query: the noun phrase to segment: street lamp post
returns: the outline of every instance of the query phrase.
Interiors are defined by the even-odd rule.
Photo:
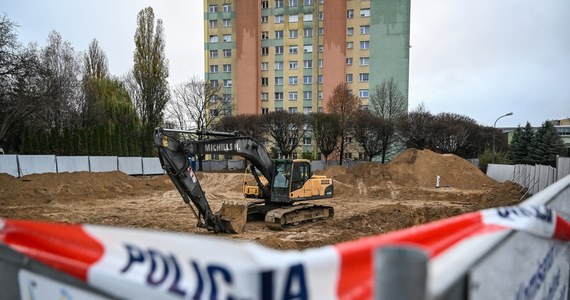
[[[503,115],[497,118],[495,122],[494,121],[493,130],[493,139],[492,156],[492,162],[494,165],[495,161],[495,135],[496,135],[495,131],[496,124],[498,120],[504,117],[513,115],[513,113],[511,112],[508,113]]]

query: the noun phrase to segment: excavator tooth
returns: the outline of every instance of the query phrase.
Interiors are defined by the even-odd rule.
[[[227,225],[229,233],[243,233],[246,222],[247,221],[248,203],[239,202],[233,201],[225,201],[222,205],[219,211],[216,213],[220,218]]]

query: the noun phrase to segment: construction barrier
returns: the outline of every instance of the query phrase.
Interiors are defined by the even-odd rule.
[[[22,176],[33,174],[50,173],[57,173],[57,168],[55,155],[17,155],[18,161],[19,175]]]
[[[90,156],[89,159],[90,167],[90,171],[93,172],[107,172],[118,171],[118,157],[116,156]]]
[[[19,177],[19,170],[17,158],[18,155],[0,155],[0,173],[3,173],[8,174],[15,177]]]
[[[8,289],[0,298],[36,299],[35,294],[47,298],[90,298],[107,297],[137,299],[369,299],[379,295],[413,295],[422,299],[568,299],[570,260],[570,225],[566,220],[570,215],[570,175],[518,206],[483,210],[399,231],[335,245],[301,251],[281,251],[269,249],[251,242],[240,242],[211,236],[182,234],[92,225],[72,225],[0,219],[0,274],[0,285]],[[390,264],[390,258],[400,259],[403,264]],[[392,273],[394,265],[399,266],[402,272]],[[406,249],[412,248],[416,254],[410,255]],[[407,272],[415,277],[400,277]]]
[[[56,156],[56,164],[58,173],[71,172],[79,172],[83,171],[88,172],[89,170],[89,156]]]
[[[118,157],[118,170],[129,175],[141,175],[143,174],[143,170],[142,159],[141,157]]]

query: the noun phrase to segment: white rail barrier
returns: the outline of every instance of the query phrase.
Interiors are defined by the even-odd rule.
[[[89,156],[56,156],[56,160],[57,170],[58,173],[69,172],[79,172],[84,171],[89,172]]]
[[[57,173],[57,168],[55,155],[18,155],[18,163],[20,176],[23,176],[31,174],[52,173]]]
[[[0,155],[0,173],[3,173],[8,174],[15,177],[20,177],[19,170],[17,156],[18,155]]]

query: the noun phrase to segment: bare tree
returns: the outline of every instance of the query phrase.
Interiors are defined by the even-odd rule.
[[[385,163],[386,158],[388,151],[398,143],[399,139],[397,132],[397,120],[407,113],[407,99],[400,90],[397,83],[394,78],[390,78],[375,86],[374,90],[370,96],[369,102],[373,112],[382,118],[383,122],[381,140],[382,149],[381,156],[381,162]]]
[[[151,142],[154,128],[163,122],[163,111],[170,97],[169,92],[167,79],[169,74],[167,60],[165,56],[165,44],[163,32],[163,23],[161,19],[156,20],[156,26],[154,13],[152,7],[147,7],[139,12],[137,18],[137,28],[134,38],[135,44],[133,78],[137,85],[133,87],[138,90],[130,95],[133,100],[138,114],[141,120],[144,132],[142,139],[149,142],[143,142],[143,151],[144,155],[150,155],[154,150]]]
[[[327,104],[327,111],[338,115],[340,119],[340,139],[338,148],[340,153],[339,164],[342,165],[344,153],[347,143],[347,138],[350,134],[349,129],[347,125],[354,112],[358,110],[361,104],[361,99],[357,96],[352,94],[348,87],[348,83],[339,83],[334,89],[332,95],[331,95]]]
[[[8,132],[15,133],[21,133],[24,127],[15,125],[21,123],[38,108],[39,96],[38,86],[39,74],[39,57],[35,44],[31,44],[25,48],[18,42],[17,38],[16,29],[17,25],[4,15],[0,17],[0,143],[2,143]]]
[[[434,116],[426,109],[424,104],[422,103],[415,109],[406,115],[402,116],[398,124],[399,132],[402,137],[407,148],[428,149],[431,147],[431,136],[432,132],[430,128]]]
[[[463,149],[469,146],[469,141],[470,133],[468,129],[468,124],[475,124],[475,121],[467,117],[461,115],[449,113],[441,113],[436,115],[430,127],[432,140],[432,146],[435,151],[443,153],[451,153],[456,154]]]
[[[282,111],[270,112],[265,116],[265,120],[262,124],[263,128],[272,139],[279,151],[285,158],[289,158],[294,151],[298,146],[306,131],[306,124],[305,115],[297,113],[289,113]]]
[[[358,144],[363,150],[369,161],[372,161],[373,157],[384,153],[385,150],[384,139],[386,135],[386,131],[390,131],[391,129],[386,120],[368,111],[362,111],[362,110],[355,113],[349,125],[352,131],[352,135]]]
[[[83,55],[84,71],[84,77],[91,78],[101,79],[109,77],[108,64],[107,56],[101,48],[100,48],[97,40],[93,39],[89,46],[87,52]]]
[[[323,113],[313,113],[311,116],[311,126],[314,139],[318,149],[325,158],[325,165],[328,165],[328,157],[336,150],[339,139],[341,133],[340,118],[337,114],[329,113],[331,114]]]
[[[259,125],[262,124],[265,116],[256,115],[252,114],[232,116],[227,116],[223,117],[217,125],[215,129],[228,132],[239,132],[240,134],[252,137],[262,142],[264,138],[263,135],[264,134],[263,127]]]
[[[221,119],[224,106],[222,99],[222,90],[220,86],[213,86],[208,82],[195,77],[189,80],[179,84],[174,88],[172,101],[167,105],[166,109],[169,119],[183,129],[187,129],[194,128],[198,130],[211,130],[217,122]]]

